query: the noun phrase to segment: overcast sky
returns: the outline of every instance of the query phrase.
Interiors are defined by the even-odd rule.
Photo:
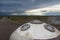
[[[32,9],[44,7],[55,5],[56,5],[60,4],[60,0],[0,0],[0,12],[21,12],[22,11],[23,12],[28,9]]]

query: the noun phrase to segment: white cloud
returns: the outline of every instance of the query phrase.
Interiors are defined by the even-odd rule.
[[[25,11],[26,14],[29,15],[44,15],[44,13],[52,12],[59,11],[60,11],[60,5],[52,5],[54,6],[50,6],[43,8],[41,8],[30,10]]]

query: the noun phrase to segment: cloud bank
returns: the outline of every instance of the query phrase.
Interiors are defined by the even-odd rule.
[[[24,14],[24,11],[32,9],[42,8],[50,6],[56,5],[60,4],[60,0],[0,0],[0,12],[8,12],[6,13],[11,12],[9,13],[14,12],[16,12],[18,14],[20,11],[20,15],[22,11]]]

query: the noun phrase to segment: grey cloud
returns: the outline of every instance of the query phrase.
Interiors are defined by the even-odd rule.
[[[12,12],[11,11],[11,10],[17,12],[22,10],[23,11],[30,9],[40,8],[50,6],[60,4],[60,0],[0,0],[0,9],[1,7],[0,12],[4,10]]]

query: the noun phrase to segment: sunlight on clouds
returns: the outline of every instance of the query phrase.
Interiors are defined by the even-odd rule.
[[[30,10],[25,11],[26,14],[29,15],[43,15],[43,13],[53,12],[58,11],[60,11],[60,5],[53,5],[55,6],[50,6],[43,8],[36,9]]]
[[[18,15],[20,14],[14,13],[10,14],[13,15]]]

